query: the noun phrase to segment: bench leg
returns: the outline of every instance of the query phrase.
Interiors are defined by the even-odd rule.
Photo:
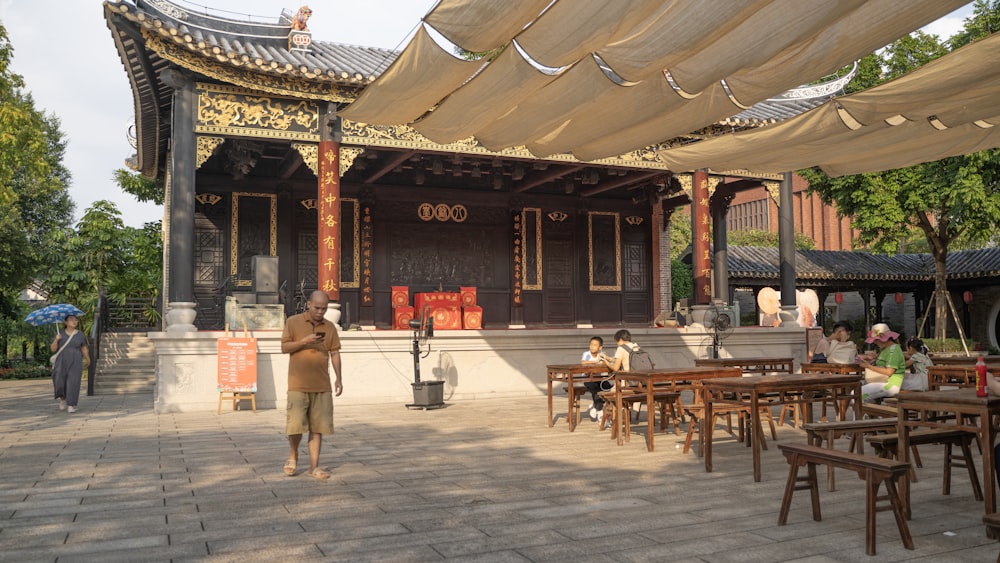
[[[866,479],[865,518],[865,540],[866,554],[871,556],[876,554],[876,521],[877,510],[876,503],[878,495],[879,482],[874,480],[870,469]]]
[[[790,466],[788,476],[779,514],[778,524],[782,526],[786,524],[792,498],[798,478],[798,471],[799,467],[798,454],[793,454],[788,461]]]
[[[902,505],[895,479],[890,478],[885,481],[886,488],[892,510],[904,547],[910,550],[915,550],[913,540],[908,527],[907,521],[902,512]],[[871,554],[874,555],[874,546]]]
[[[960,445],[963,452],[964,464],[969,473],[970,480],[972,484],[975,499],[978,501],[983,501],[983,495],[979,480],[977,471],[972,457],[971,448],[971,443],[972,437],[969,436],[961,440]]]

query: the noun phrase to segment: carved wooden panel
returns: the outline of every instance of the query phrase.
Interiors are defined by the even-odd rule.
[[[573,283],[573,271],[574,253],[572,241],[568,239],[557,239],[551,238],[544,241],[544,265],[543,322],[547,325],[567,325],[575,323],[575,319]]]
[[[497,248],[507,243],[506,233],[498,233],[496,229],[486,227],[435,222],[430,224],[395,224],[390,227],[388,256],[390,272],[390,285],[401,285],[431,287],[442,285],[455,288],[460,285],[483,287],[496,287],[500,283],[507,285],[506,275],[502,281],[498,280],[496,264],[498,260],[505,264],[509,260],[506,254],[501,255]]]

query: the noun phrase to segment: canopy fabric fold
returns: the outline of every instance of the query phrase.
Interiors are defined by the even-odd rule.
[[[623,154],[693,132],[731,117],[751,105],[827,75],[903,35],[965,4],[967,0],[908,0],[905,10],[894,0],[623,0],[610,4],[597,0],[442,0],[423,21],[462,49],[480,53],[507,44],[505,52],[492,61],[462,62],[434,43],[425,30],[418,33],[394,64],[343,112],[344,116],[359,122],[393,125],[410,124],[436,142],[445,143],[473,137],[490,151],[525,145],[536,157],[565,152],[596,158]],[[685,99],[663,78],[666,70],[690,99]],[[564,69],[554,79],[537,66]],[[528,59],[515,57],[513,40]],[[718,87],[723,80],[730,90]]]
[[[422,25],[405,50],[378,79],[378,88],[367,88],[353,103],[339,113],[344,117],[359,122],[399,125],[412,122],[462,84],[486,63],[482,61],[467,61],[456,58],[439,47]],[[433,67],[434,81],[428,81],[424,72]]]
[[[775,173],[817,166],[832,176],[892,169],[1000,146],[1000,96],[995,95],[1000,82],[1000,35],[993,35],[938,59],[909,74],[862,92],[829,101],[820,107],[776,125],[752,131],[746,131],[659,152],[659,159],[675,171],[708,168],[719,170],[743,169],[755,172]]]

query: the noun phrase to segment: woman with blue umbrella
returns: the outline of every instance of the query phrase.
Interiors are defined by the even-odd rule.
[[[58,330],[50,348],[53,355],[50,359],[52,366],[52,376],[55,399],[59,401],[59,408],[72,413],[77,411],[82,379],[83,360],[90,361],[88,345],[84,333],[78,329],[79,321],[78,316],[84,312],[74,306],[66,304],[51,305],[31,313],[25,320],[34,325],[53,324],[63,319],[66,328]]]

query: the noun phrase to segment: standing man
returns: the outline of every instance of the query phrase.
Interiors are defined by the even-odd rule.
[[[319,479],[329,479],[330,473],[318,467],[322,435],[334,433],[333,416],[333,395],[340,396],[342,392],[340,345],[339,336],[335,326],[324,319],[330,299],[324,291],[314,291],[309,298],[306,311],[288,318],[282,335],[281,352],[289,354],[286,433],[290,443],[290,456],[284,467],[284,473],[288,476],[295,476],[297,469],[298,449],[303,433],[309,431],[308,446],[310,465],[307,475]],[[329,362],[334,366],[335,379],[332,388],[328,367]]]

